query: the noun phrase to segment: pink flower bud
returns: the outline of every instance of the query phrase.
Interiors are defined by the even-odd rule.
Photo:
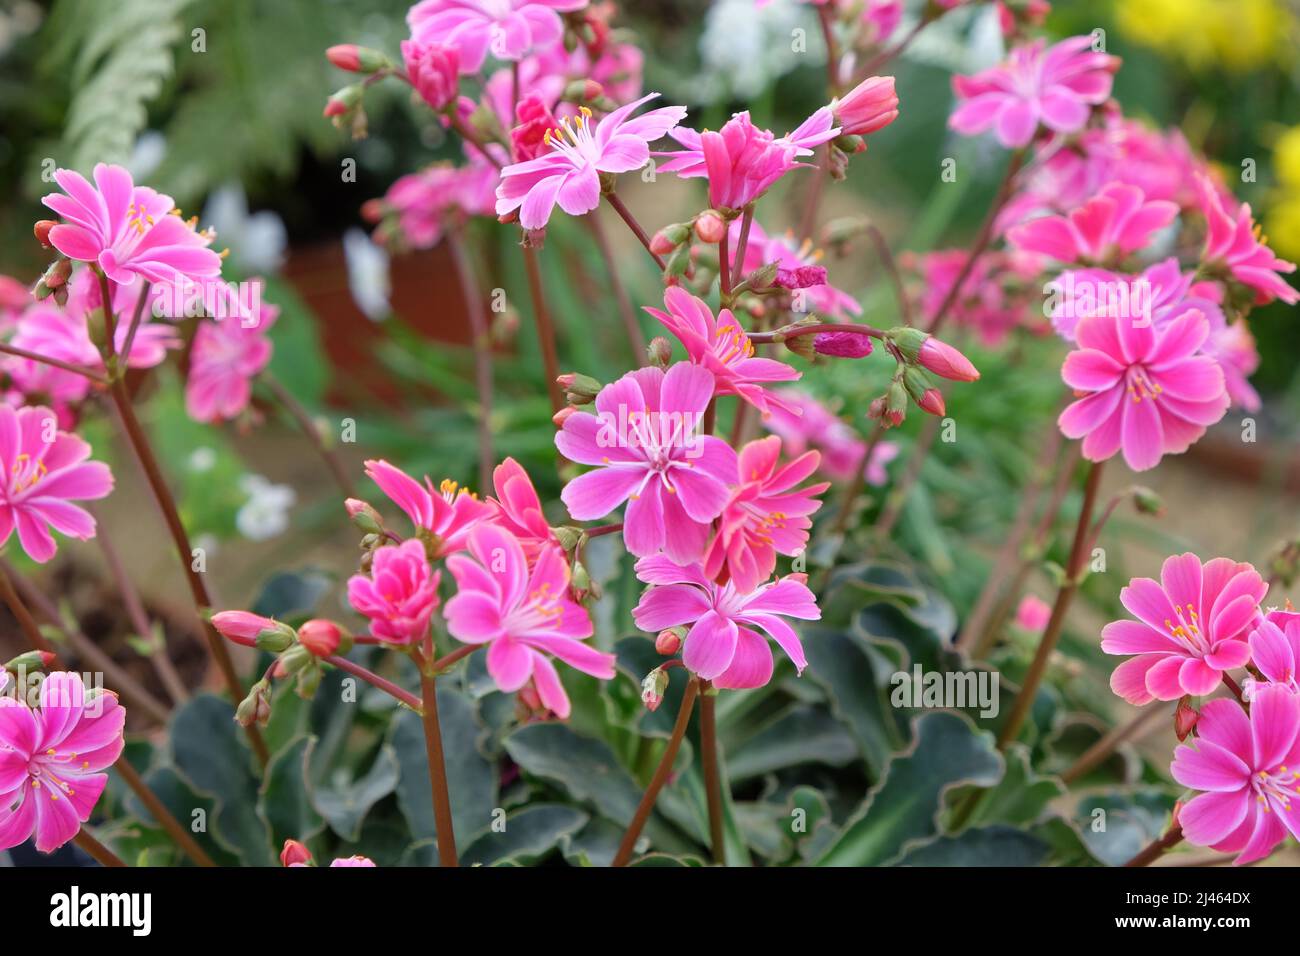
[[[304,844],[297,840],[287,839],[284,844],[280,857],[281,864],[286,867],[301,866],[309,866],[313,860],[312,854]]]
[[[677,247],[678,243],[674,242],[668,233],[666,229],[660,229],[651,237],[650,247],[651,251],[661,256],[671,254]]]
[[[665,629],[658,634],[656,638],[655,645],[656,651],[663,656],[671,656],[677,653],[681,645],[681,636],[675,631],[671,629]]]
[[[1183,742],[1192,732],[1199,720],[1200,713],[1193,707],[1189,696],[1184,695],[1179,701],[1175,714],[1175,731],[1178,739]]]
[[[667,369],[672,359],[672,346],[665,337],[657,336],[648,343],[647,354],[651,365]]]
[[[945,402],[942,394],[937,388],[928,388],[917,402],[918,407],[930,414],[942,417],[945,413]]]
[[[211,623],[218,632],[227,638],[247,646],[253,646],[258,635],[264,631],[276,629],[282,626],[270,618],[243,611],[224,611],[211,616]]]
[[[895,82],[892,76],[869,77],[833,105],[834,115],[843,135],[866,135],[878,131],[898,117],[898,98],[895,92]]]
[[[358,47],[354,44],[342,44],[329,47],[326,51],[326,57],[335,67],[351,72],[359,72],[361,68],[361,60]]]
[[[39,220],[34,225],[34,235],[43,248],[50,248],[49,234],[51,230],[57,223],[52,220]]]
[[[958,350],[930,335],[922,344],[917,354],[918,363],[940,377],[956,381],[974,381],[980,378],[979,372],[967,358]]]
[[[873,345],[871,338],[867,335],[854,332],[823,332],[814,337],[814,350],[820,354],[831,356],[854,359],[866,357],[872,353]]]
[[[298,641],[316,657],[327,657],[338,653],[344,636],[339,627],[333,622],[326,619],[311,619],[298,628]]]
[[[430,107],[440,112],[457,99],[459,77],[459,54],[455,47],[438,44],[421,45],[411,40],[401,42],[401,50],[409,80],[414,88]]]
[[[565,406],[552,416],[552,420],[557,428],[562,428],[567,419],[577,412],[576,406]]]
[[[700,240],[706,243],[715,244],[720,243],[728,228],[726,220],[714,210],[706,210],[697,216],[695,222],[695,231]]]
[[[327,102],[322,115],[327,118],[331,118],[343,116],[349,111],[349,107],[342,101],[332,96]]]

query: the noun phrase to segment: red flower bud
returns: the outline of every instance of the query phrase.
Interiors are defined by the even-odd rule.
[[[351,72],[358,72],[362,66],[358,47],[354,44],[341,44],[329,47],[326,51],[326,57],[335,67]]]
[[[942,394],[938,389],[932,388],[928,388],[923,394],[917,403],[922,410],[930,414],[937,416],[943,416],[945,413],[945,402]]]
[[[676,250],[678,243],[674,242],[665,229],[660,229],[651,237],[650,247],[651,251],[659,255],[668,255]]]
[[[282,865],[286,867],[295,866],[305,866],[311,864],[313,859],[312,855],[304,844],[297,840],[289,839],[284,843],[280,858]]]
[[[660,654],[666,656],[671,656],[677,653],[681,645],[681,637],[675,630],[669,629],[665,629],[658,634],[656,638],[655,645],[656,651]]]
[[[343,640],[343,635],[339,627],[333,622],[326,619],[312,619],[301,625],[298,630],[298,641],[316,657],[327,657],[336,654]]]
[[[565,406],[553,415],[552,420],[557,428],[562,428],[567,419],[577,412],[576,406]]]
[[[34,225],[34,235],[43,248],[50,248],[51,244],[49,240],[49,235],[52,228],[58,224],[52,220],[39,220]]]
[[[1196,726],[1200,715],[1198,711],[1192,707],[1189,695],[1184,695],[1179,701],[1175,714],[1175,731],[1179,741],[1184,741]]]

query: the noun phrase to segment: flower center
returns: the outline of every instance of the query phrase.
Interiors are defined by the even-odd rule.
[[[1163,392],[1162,388],[1151,380],[1145,368],[1138,365],[1129,367],[1127,374],[1128,383],[1127,391],[1134,403],[1140,403],[1145,399],[1154,400]]]
[[[1260,771],[1251,778],[1251,785],[1257,796],[1257,800],[1262,806],[1264,812],[1271,812],[1272,805],[1279,805],[1283,811],[1291,811],[1291,799],[1299,794],[1297,782],[1300,778],[1300,771],[1291,771],[1283,764],[1273,775],[1266,771]]]
[[[13,491],[25,491],[37,484],[49,471],[42,459],[33,459],[29,454],[24,452],[17,456],[11,470],[11,486]]]
[[[1182,606],[1174,603],[1175,620],[1166,619],[1164,623],[1171,637],[1198,656],[1204,654],[1209,648],[1209,641],[1206,635],[1202,632],[1200,619],[1192,604]]]
[[[595,124],[591,122],[592,111],[583,105],[580,109],[580,115],[572,119],[566,118],[560,121],[558,127],[546,131],[543,138],[545,143],[554,150],[562,153],[577,164],[596,159],[598,152],[592,132]]]

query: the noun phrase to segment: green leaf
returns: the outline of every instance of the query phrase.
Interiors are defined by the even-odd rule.
[[[239,866],[240,858],[231,845],[217,840],[211,826],[220,803],[214,797],[201,793],[172,766],[160,766],[143,775],[147,786],[181,824],[191,830],[192,836],[219,866]],[[153,817],[133,792],[126,797],[126,811],[149,826],[154,826]],[[173,858],[178,862],[188,862],[188,858],[177,848]],[[164,837],[170,845],[170,837]]]
[[[885,864],[897,858],[911,842],[938,834],[938,816],[945,790],[963,784],[994,786],[1002,776],[1003,760],[994,748],[992,735],[976,731],[967,720],[950,712],[926,713],[915,720],[915,743],[911,751],[893,758],[880,782],[844,826],[837,839],[818,860],[818,866],[868,866]]]
[[[334,584],[330,575],[316,569],[304,569],[297,571],[276,573],[268,579],[250,609],[253,613],[282,620],[298,615],[308,615]]]
[[[1010,826],[997,825],[981,828],[970,828],[955,836],[941,836],[913,847],[904,853],[896,865],[930,867],[1030,867],[1042,864],[1050,852],[1049,844],[1029,833]]]
[[[355,781],[316,788],[314,795],[314,805],[330,826],[341,838],[354,842],[359,839],[363,821],[373,806],[395,790],[400,776],[400,769],[395,751],[391,746],[382,746],[366,775]]]
[[[1065,793],[1066,789],[1058,778],[1042,776],[1036,773],[1030,764],[1028,748],[1018,743],[1010,746],[1004,754],[1007,769],[997,786],[981,792],[978,802],[966,824],[971,827],[995,823],[1022,825],[1035,823],[1046,813],[1050,803]],[[950,805],[960,805],[966,791],[958,791],[951,794]]]
[[[646,868],[657,868],[702,867],[706,864],[697,857],[689,856],[677,856],[661,853],[649,853],[632,861],[627,865],[631,867]]]
[[[1076,813],[1076,822],[1085,846],[1098,861],[1111,866],[1121,865],[1166,831],[1174,801],[1167,792],[1151,789],[1128,792],[1115,792],[1085,796],[1079,802]]]
[[[511,757],[527,774],[552,782],[566,791],[573,799],[592,805],[605,817],[623,826],[630,823],[641,798],[641,791],[629,774],[620,766],[612,751],[603,742],[579,736],[562,723],[536,723],[523,726],[506,737],[503,744]]]
[[[315,738],[302,736],[274,755],[266,770],[258,801],[258,814],[266,822],[272,836],[272,846],[280,846],[288,839],[307,841],[323,830],[325,822],[314,806],[308,784],[307,765]]]
[[[786,710],[728,756],[728,771],[733,782],[743,781],[775,771],[808,763],[819,763],[831,766],[844,766],[858,758],[859,752],[856,742],[843,725],[834,719],[824,710],[804,705],[797,705]]]
[[[504,830],[499,833],[489,828],[467,846],[460,856],[461,865],[498,865],[508,862],[525,865],[536,863],[561,846],[562,842],[582,829],[589,819],[587,814],[575,808],[556,804],[538,804],[507,814],[504,820]]]

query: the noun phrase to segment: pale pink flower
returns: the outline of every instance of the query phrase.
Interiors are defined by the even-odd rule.
[[[110,691],[90,698],[80,675],[68,672],[50,673],[39,687],[39,707],[33,710],[11,697],[0,698],[0,850],[20,845],[34,834],[36,849],[48,854],[72,840],[92,813],[108,781],[106,771],[122,753],[125,711]]]
[[[366,460],[366,475],[376,482],[384,493],[406,513],[416,528],[431,536],[435,554],[441,557],[464,548],[470,528],[493,514],[493,507],[465,488],[460,488],[455,481],[444,480],[436,491],[427,475],[423,485],[399,469],[383,460]]]
[[[682,663],[691,671],[719,688],[742,689],[763,686],[771,679],[774,666],[772,653],[760,630],[773,638],[801,672],[808,665],[799,637],[783,617],[812,620],[821,618],[815,598],[800,575],[790,575],[743,594],[732,581],[720,586],[697,565],[681,566],[662,556],[641,558],[636,565],[637,576],[649,585],[632,614],[640,630],[655,633],[666,628],[690,624],[683,648]]]
[[[1154,234],[1172,223],[1178,212],[1177,204],[1166,200],[1147,201],[1139,188],[1121,183],[1111,183],[1066,216],[1047,216],[1031,220],[1008,230],[1008,242],[1019,250],[1039,253],[1065,263],[1098,264],[1110,263],[1146,246]]]
[[[219,276],[221,268],[221,258],[209,248],[210,239],[173,213],[175,206],[172,198],[148,188],[135,186],[129,172],[121,167],[99,163],[94,168],[95,187],[74,170],[55,170],[55,180],[64,192],[46,195],[41,201],[66,221],[50,230],[49,242],[70,259],[96,263],[109,279],[124,286],[133,284],[137,275],[152,283],[172,281],[177,274],[193,280]]]
[[[877,46],[884,44],[894,33],[902,20],[903,6],[902,0],[868,0],[859,18],[864,32],[863,38],[864,42]]]
[[[716,395],[737,395],[756,407],[766,416],[773,407],[781,407],[783,401],[764,386],[770,383],[797,380],[801,375],[796,369],[780,361],[755,356],[753,346],[743,328],[729,309],[722,309],[715,318],[707,303],[679,287],[671,287],[665,291],[665,311],[647,307],[646,311],[660,320],[668,330],[682,342],[692,362],[709,370],[714,376]]]
[[[48,528],[85,541],[95,535],[95,519],[72,501],[105,498],[113,489],[113,477],[106,463],[86,460],[91,452],[90,445],[76,435],[57,430],[57,420],[50,408],[26,407],[18,410],[0,403],[0,547],[16,529],[23,549],[32,560],[42,564],[54,556],[58,548]]]
[[[247,325],[238,317],[200,321],[193,339],[186,383],[186,409],[191,418],[200,422],[212,422],[236,418],[245,410],[251,398],[252,380],[270,364],[273,348],[268,332],[280,313],[278,307],[263,303],[252,323]]]
[[[577,463],[598,467],[566,484],[561,497],[575,521],[600,519],[628,500],[623,529],[624,544],[635,555],[650,555],[662,548],[679,561],[697,561],[703,555],[713,519],[721,512],[736,477],[736,453],[721,439],[701,433],[704,413],[714,393],[714,378],[705,368],[678,362],[666,372],[653,366],[635,370],[601,389],[595,400],[597,415],[581,412],[570,415],[555,436],[556,446],[565,457]]]
[[[588,0],[423,0],[410,9],[406,17],[414,40],[423,44],[438,43],[457,48],[462,73],[470,74],[479,72],[488,53],[500,60],[517,61],[533,50],[549,46],[561,40],[564,30],[563,22],[557,11],[567,12],[586,8]]]
[[[864,80],[843,97],[834,101],[831,106],[836,121],[841,128],[841,135],[866,136],[879,130],[893,122],[899,115],[898,107],[899,101],[895,91],[895,81],[893,76],[873,76]]]
[[[1222,418],[1230,403],[1222,370],[1214,359],[1199,353],[1209,333],[1208,322],[1199,310],[1189,310],[1158,331],[1148,324],[1105,314],[1083,319],[1077,326],[1078,349],[1067,356],[1061,372],[1064,382],[1083,396],[1062,411],[1057,423],[1067,438],[1082,438],[1083,456],[1093,462],[1105,461],[1122,449],[1125,461],[1135,472],[1150,469],[1166,454],[1183,453],[1210,426]]]
[[[400,48],[408,78],[412,86],[429,106],[436,111],[441,111],[455,100],[458,92],[459,70],[458,50],[454,47],[435,43],[424,44],[411,40],[401,41]]]
[[[1300,298],[1300,293],[1278,275],[1295,271],[1295,264],[1277,258],[1263,240],[1253,218],[1250,205],[1243,203],[1231,212],[1224,208],[1224,200],[1208,176],[1197,176],[1201,210],[1206,220],[1207,233],[1202,258],[1206,267],[1227,271],[1231,278],[1254,291],[1256,304],[1264,304],[1277,298],[1288,304],[1295,304]]]
[[[457,583],[457,594],[447,602],[444,613],[450,633],[461,642],[488,646],[487,669],[500,690],[509,694],[521,690],[531,679],[542,704],[562,719],[570,714],[570,701],[551,660],[552,656],[593,677],[610,680],[615,674],[615,656],[597,650],[584,642],[594,631],[588,612],[569,595],[570,570],[563,554],[557,547],[542,548],[531,570],[520,543],[508,530],[489,523],[476,527],[469,535],[470,556],[453,554],[446,563]]]
[[[1170,770],[1176,782],[1202,793],[1183,805],[1177,817],[1188,843],[1236,855],[1235,866],[1265,858],[1289,833],[1300,839],[1300,715],[1300,698],[1283,686],[1262,686],[1248,713],[1235,701],[1220,698],[1205,703],[1197,720],[1195,746],[1178,746]]]
[[[371,636],[387,643],[405,645],[422,641],[427,634],[433,614],[439,603],[438,588],[441,574],[430,567],[423,544],[414,538],[399,545],[381,547],[374,552],[370,575],[353,575],[348,582],[348,600],[356,611],[369,619]]]
[[[1028,632],[1035,634],[1040,634],[1045,630],[1051,615],[1051,606],[1041,599],[1034,595],[1025,595],[1018,606],[1015,618],[1017,626]]]
[[[959,104],[949,119],[949,127],[966,136],[994,129],[998,139],[1007,149],[1028,146],[1041,126],[1060,133],[1075,133],[1084,127],[1093,108],[1109,98],[1118,58],[1091,50],[1092,36],[1076,36],[1049,47],[1040,39],[1013,49],[1005,62],[973,76],[954,76],[951,83]]]
[[[491,521],[511,532],[523,548],[529,560],[534,560],[541,549],[558,543],[547,521],[538,495],[529,476],[520,464],[513,458],[507,458],[493,470],[493,481],[496,497],[487,499],[493,510]]]
[[[503,215],[519,210],[519,222],[526,230],[545,227],[556,204],[569,215],[584,215],[600,203],[600,173],[622,173],[643,167],[650,158],[649,144],[672,130],[686,115],[686,107],[663,107],[629,119],[632,111],[660,94],[651,93],[593,122],[591,111],[585,108],[573,122],[566,120],[547,138],[551,150],[537,158],[508,166],[501,171],[501,183],[497,190],[496,214]]]
[[[330,868],[345,867],[373,868],[377,865],[369,858],[358,854],[350,857],[341,858],[337,858],[331,862]]]
[[[848,481],[861,471],[872,486],[883,486],[889,480],[884,466],[897,457],[899,450],[898,444],[887,441],[877,442],[870,461],[864,465],[867,445],[848,424],[811,396],[798,390],[788,389],[779,393],[785,407],[774,407],[770,416],[763,420],[764,427],[781,437],[788,454],[798,456],[811,449],[821,451],[820,472],[835,481]]]
[[[1160,583],[1150,578],[1135,578],[1120,593],[1121,604],[1138,619],[1112,622],[1103,629],[1101,647],[1106,653],[1138,655],[1117,666],[1110,681],[1114,693],[1139,706],[1154,700],[1174,700],[1186,694],[1205,696],[1219,686],[1225,672],[1245,665],[1251,654],[1246,635],[1259,615],[1259,604],[1269,587],[1251,565],[1219,557],[1203,564],[1194,553],[1168,557],[1162,566]]]
[[[821,455],[812,450],[784,465],[780,465],[781,439],[774,435],[747,443],[738,455],[739,479],[719,517],[717,531],[705,558],[704,572],[715,579],[725,564],[731,580],[741,593],[748,593],[770,578],[775,568],[777,553],[789,556],[801,553],[807,545],[811,523],[809,516],[822,506],[817,497],[829,487],[829,482],[817,483],[798,490],[794,487],[816,471]]]
[[[769,235],[757,221],[752,221],[742,262],[742,273],[749,273],[773,262],[779,267],[773,284],[792,291],[800,290],[800,311],[814,312],[843,320],[862,313],[862,308],[855,298],[829,283],[826,269],[820,265],[823,255],[822,250],[814,248],[811,240],[798,241],[790,230],[780,235]],[[734,268],[742,224],[739,220],[733,220],[729,228],[729,260]]]

